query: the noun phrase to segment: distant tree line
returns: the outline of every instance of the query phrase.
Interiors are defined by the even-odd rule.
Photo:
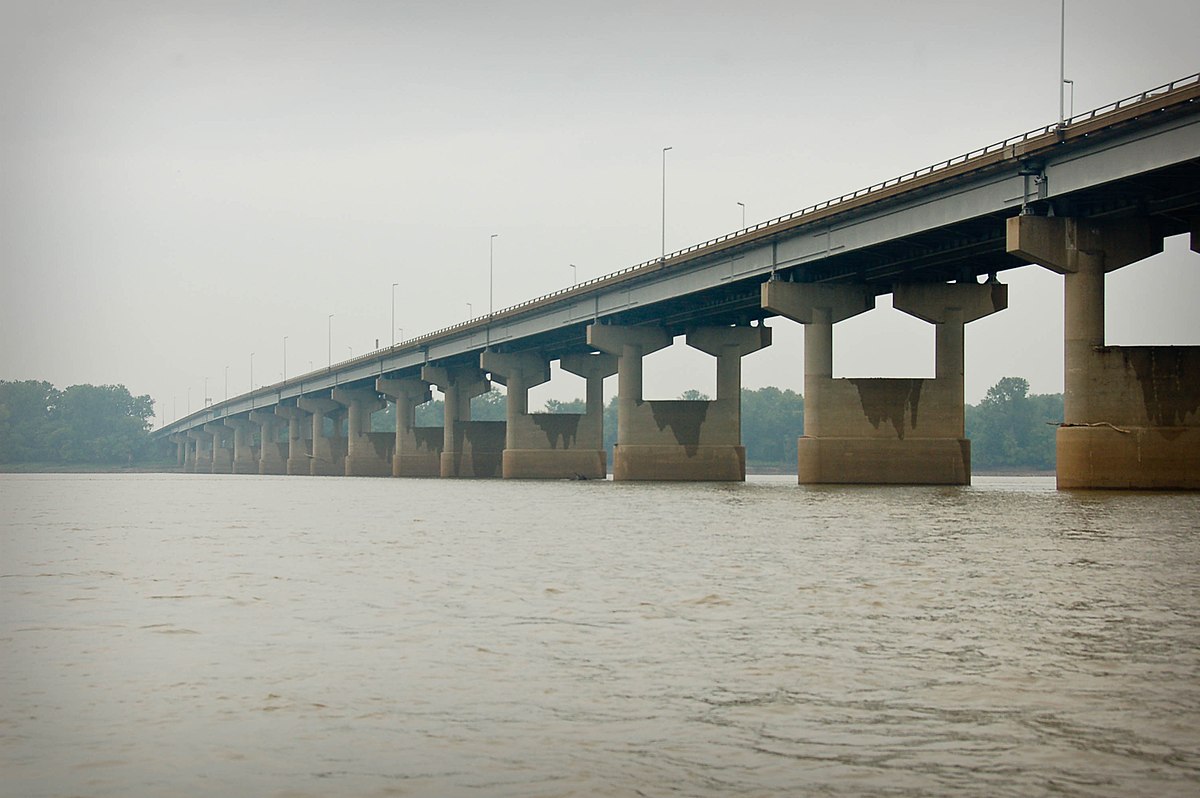
[[[1055,466],[1055,437],[1057,426],[1064,419],[1063,394],[1028,394],[1029,381],[1018,377],[1005,377],[987,391],[984,399],[977,405],[965,405],[966,437],[971,440],[972,469],[977,471],[998,470],[1053,470]]]
[[[133,397],[124,385],[74,385],[61,391],[46,381],[0,381],[0,463],[91,464],[131,464],[159,451],[149,436],[154,401],[147,395]]]

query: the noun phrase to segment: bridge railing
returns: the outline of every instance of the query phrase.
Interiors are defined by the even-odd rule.
[[[449,326],[396,345],[406,347],[455,331],[484,324],[530,307],[574,293],[583,293],[600,284],[621,279],[633,273],[666,266],[668,261],[786,223],[795,221],[840,205],[990,156],[1031,140],[1057,133],[1064,125],[1055,122],[939,162],[744,228],[641,263],[501,309],[492,314],[477,317]],[[1067,119],[1066,126],[1092,120],[1171,92],[1189,85],[1200,83],[1200,72],[1156,87]]]

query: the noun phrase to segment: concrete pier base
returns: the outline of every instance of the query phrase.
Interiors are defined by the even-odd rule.
[[[502,456],[505,439],[505,421],[472,421],[470,417],[470,398],[488,392],[492,386],[478,366],[458,366],[448,367],[426,366],[422,368],[422,379],[439,387],[445,395],[445,414],[443,430],[443,448],[440,458],[440,476],[444,478],[498,478],[502,476]]]
[[[312,416],[312,448],[309,473],[313,476],[345,476],[346,439],[341,435],[342,420],[344,416],[344,410],[340,404],[331,399],[312,396],[305,396],[298,399],[297,403],[300,408]],[[326,425],[326,418],[330,423]]]
[[[204,429],[212,436],[212,456],[211,473],[218,474],[228,474],[233,473],[233,453],[232,430],[221,422],[213,422],[204,425]]]
[[[311,441],[307,439],[307,434],[311,429],[310,414],[299,407],[281,405],[276,407],[274,412],[288,423],[288,445],[285,473],[289,475],[310,475]]]
[[[259,459],[258,452],[254,444],[254,435],[258,430],[258,425],[252,422],[246,417],[224,418],[224,424],[233,430],[232,469],[233,474],[257,474],[259,469]]]
[[[710,401],[645,401],[642,392],[642,357],[672,343],[671,337],[662,327],[589,326],[588,344],[618,357],[618,440],[614,451],[613,480],[745,481],[745,450],[741,444],[740,419],[741,385],[741,358],[771,344],[771,330],[764,326],[698,327],[687,332],[687,344],[717,357],[717,399]]]
[[[287,473],[288,446],[285,438],[281,442],[281,433],[286,425],[286,421],[273,412],[264,410],[256,410],[250,412],[249,419],[259,426],[259,452],[258,473],[264,475],[281,475]]]
[[[1105,274],[1162,251],[1162,240],[1145,219],[1097,220],[1051,217],[1021,216],[1008,220],[1007,251],[1063,275],[1065,354],[1064,422],[1056,435],[1056,469],[1059,488],[1138,489],[1200,489],[1200,346],[1106,346],[1104,326]]]
[[[345,459],[345,476],[358,476],[388,477],[392,475],[392,449],[395,441],[394,434],[371,433],[371,413],[385,408],[386,404],[374,390],[350,390],[336,387],[331,394],[332,399],[348,408],[347,441],[347,453]]]
[[[391,465],[392,477],[439,477],[441,473],[441,456],[444,440],[444,427],[416,427],[415,422],[415,408],[431,399],[430,383],[418,378],[389,379],[380,377],[376,382],[376,391],[394,398],[396,424]]]
[[[803,484],[919,484],[961,485],[970,484],[970,441],[966,439],[927,439],[819,438],[801,437],[798,441],[798,483]]]
[[[617,481],[745,481],[745,450],[743,446],[730,444],[710,445],[699,445],[681,450],[679,445],[657,445],[617,444],[614,448],[613,478]]]

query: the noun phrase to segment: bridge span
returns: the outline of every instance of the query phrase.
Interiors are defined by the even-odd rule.
[[[804,324],[805,430],[797,445],[801,483],[968,484],[972,473],[963,417],[963,325],[1008,307],[1003,271],[1035,263],[1064,276],[1065,419],[1057,434],[1057,477],[1062,488],[1200,488],[1200,347],[1110,346],[1104,336],[1104,275],[1161,251],[1164,237],[1190,233],[1192,251],[1200,250],[1200,75],[1193,75],[1127,99],[681,251],[211,405],[157,431],[176,442],[180,466],[189,472],[528,478],[603,477],[609,472],[602,440],[602,380],[618,374],[618,434],[612,467],[613,479],[743,480],[746,459],[740,438],[740,360],[771,344],[770,318]],[[832,346],[835,323],[872,309],[878,296],[891,293],[894,307],[936,326],[934,379],[833,379]],[[641,360],[679,337],[717,359],[717,397],[711,401],[644,401]],[[526,392],[548,379],[551,362],[587,380],[587,412],[579,415],[529,413]],[[494,383],[508,387],[507,422],[481,422],[470,418],[470,400]],[[445,393],[444,427],[415,427],[415,407],[431,398],[431,385]],[[395,434],[370,432],[370,415],[391,400],[397,406]]]

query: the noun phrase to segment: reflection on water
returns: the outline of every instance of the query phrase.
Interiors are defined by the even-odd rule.
[[[18,796],[325,795],[890,795],[1195,795],[1200,775],[1200,495],[1058,493],[1049,478],[979,478],[972,488],[800,488],[789,478],[759,478],[741,486],[250,477],[246,476],[0,476],[0,794]]]

